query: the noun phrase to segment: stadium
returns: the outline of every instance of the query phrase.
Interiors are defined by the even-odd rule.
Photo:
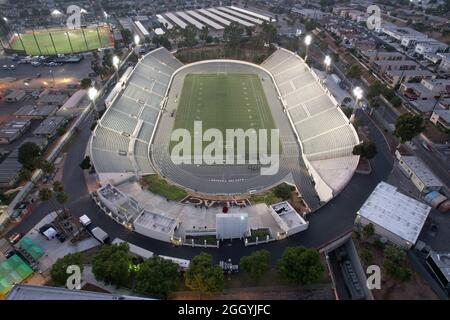
[[[352,154],[353,147],[360,143],[356,131],[335,100],[315,74],[298,55],[280,47],[260,65],[236,60],[207,60],[184,65],[164,48],[159,48],[143,56],[134,68],[124,74],[112,98],[108,97],[107,108],[93,132],[89,145],[90,156],[102,186],[119,185],[126,181],[157,174],[170,184],[185,189],[187,194],[201,194],[207,197],[220,196],[224,199],[260,193],[284,182],[295,187],[299,195],[311,212],[317,209],[337,195],[351,179],[358,165],[359,157]],[[263,175],[253,166],[246,164],[174,164],[170,152],[173,145],[170,139],[172,130],[183,127],[192,132],[193,121],[202,121],[204,128],[216,128],[223,130],[230,127],[264,129],[279,128],[279,170],[273,175]],[[142,208],[139,200],[130,196],[127,207],[119,221],[129,223],[142,219]],[[121,197],[127,190],[121,189]]]

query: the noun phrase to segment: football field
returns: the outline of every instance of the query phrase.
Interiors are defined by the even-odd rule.
[[[39,31],[24,33],[14,36],[11,40],[11,48],[15,50],[25,50],[26,54],[31,55],[45,55],[66,54],[75,53],[113,46],[112,37],[108,28],[106,27],[99,27],[97,33],[97,28],[90,28],[71,30]]]
[[[203,132],[211,128],[219,129],[222,133],[225,141],[225,135],[226,129],[241,129],[246,130],[252,128],[258,131],[258,129],[267,129],[270,138],[270,129],[276,129],[274,121],[259,77],[255,74],[225,73],[213,73],[209,74],[190,74],[185,77],[184,83],[176,112],[174,129],[182,128],[188,130],[193,138],[194,121],[202,121],[202,128]],[[270,139],[268,149],[270,152]]]

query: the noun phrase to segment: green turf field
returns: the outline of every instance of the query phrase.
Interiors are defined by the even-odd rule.
[[[107,47],[111,46],[110,39],[110,33],[107,27],[98,27],[98,34],[96,28],[88,29],[90,28],[73,30],[41,31],[35,31],[35,33],[25,33],[14,36],[11,42],[11,48],[15,50],[25,50],[28,55],[44,55],[65,54],[81,52]]]
[[[241,129],[246,130],[252,128],[257,129],[276,129],[271,113],[261,82],[258,76],[254,74],[243,74],[213,73],[211,74],[190,74],[185,77],[184,83],[176,113],[174,129],[182,128],[188,129],[193,137],[193,133],[194,121],[201,120],[203,133],[210,128],[220,129],[225,139],[225,129]]]

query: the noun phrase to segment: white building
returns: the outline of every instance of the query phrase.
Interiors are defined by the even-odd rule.
[[[449,72],[450,72],[450,53],[437,53],[437,55],[441,58],[441,62],[439,68],[444,71]]]
[[[395,40],[401,43],[401,45],[406,47],[410,47],[414,45],[418,42],[430,40],[427,35],[426,35],[411,28],[407,27],[399,27],[395,25],[389,25],[382,27],[382,32],[390,37]]]
[[[411,181],[421,193],[427,193],[433,191],[439,191],[444,185],[431,171],[420,159],[414,156],[402,156],[397,152],[397,158],[398,158],[400,167],[405,174],[409,177]]]
[[[247,234],[249,230],[248,215],[247,213],[229,213],[225,214],[221,213],[216,215],[216,225],[217,239],[223,240],[228,239],[244,238]]]
[[[277,235],[277,238],[281,238],[285,236],[290,236],[299,232],[304,231],[308,228],[309,222],[305,221],[287,201],[285,201],[270,206],[271,210],[271,214],[274,219],[280,227],[284,232],[284,235]]]
[[[397,188],[384,182],[380,182],[357,213],[355,224],[360,226],[364,226],[370,224],[374,225],[375,233],[381,238],[389,241],[399,246],[406,248],[411,248],[416,242],[431,209],[428,205],[424,204],[397,191]]]
[[[430,40],[418,42],[415,46],[415,52],[421,55],[423,55],[429,53],[436,53],[440,51],[445,51],[448,47],[448,45],[444,43],[438,41],[434,39],[428,39]]]

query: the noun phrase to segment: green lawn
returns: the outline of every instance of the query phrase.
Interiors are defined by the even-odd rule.
[[[220,130],[225,140],[225,129],[241,129],[246,130],[252,128],[257,129],[268,129],[270,135],[270,129],[276,129],[267,100],[259,77],[255,74],[211,73],[213,74],[190,74],[186,76],[176,112],[174,129],[188,129],[193,138],[194,121],[202,121],[202,128],[203,132],[211,128],[215,128]],[[268,142],[270,152],[270,139]],[[177,144],[173,142],[171,146]],[[203,145],[209,145],[209,142]]]
[[[28,55],[44,55],[65,54],[82,52],[111,46],[110,39],[110,33],[107,27],[98,27],[98,34],[96,28],[88,29],[48,31],[37,31],[34,33],[25,33],[14,37],[11,41],[11,48],[15,50],[25,50]]]
[[[187,196],[187,192],[181,188],[170,184],[165,180],[159,176],[155,174],[142,177],[141,181],[141,185],[145,187],[151,192],[162,196],[168,199],[173,201],[180,200]]]

